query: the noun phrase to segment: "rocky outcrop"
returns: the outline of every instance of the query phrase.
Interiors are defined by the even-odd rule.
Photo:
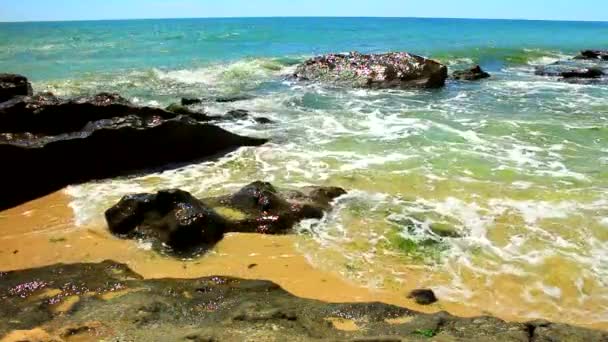
[[[590,60],[599,60],[608,61],[608,50],[585,50],[580,52],[578,56],[574,57],[575,59]]]
[[[483,71],[479,65],[467,70],[462,70],[456,71],[452,74],[452,78],[458,80],[462,80],[471,81],[483,79],[491,77],[491,76],[488,72]]]
[[[28,270],[0,273],[0,296],[3,304],[0,313],[0,337],[47,336],[52,341],[99,340],[153,341],[429,341],[586,341],[608,341],[608,333],[543,321],[536,321],[525,323],[509,323],[494,317],[459,318],[444,312],[426,314],[395,306],[379,303],[329,303],[296,297],[272,282],[231,278],[218,276],[198,279],[144,279],[124,265],[108,261],[96,264],[57,265]],[[349,322],[355,329],[341,330],[335,321]]]
[[[117,94],[103,94],[91,97],[82,97],[68,100],[60,99],[50,94],[14,98],[0,105],[0,153],[3,159],[3,176],[0,180],[0,186],[4,194],[0,198],[0,209],[10,207],[57,190],[67,185],[99,179],[121,176],[143,171],[169,168],[244,146],[255,146],[263,144],[266,140],[238,136],[190,115],[182,115],[156,108],[134,106]]]
[[[585,78],[589,79],[594,78],[599,78],[605,75],[605,74],[601,69],[597,68],[589,68],[573,69],[567,67],[563,68],[552,66],[548,67],[540,67],[536,69],[535,74],[541,76],[561,77],[566,79],[573,78]]]
[[[195,254],[214,245],[222,238],[228,222],[212,209],[185,191],[177,190],[167,190],[152,194],[142,194],[126,196],[116,205],[106,211],[105,215],[110,231],[115,234],[130,238],[143,238],[169,247],[172,251],[184,254]]]
[[[20,75],[0,73],[0,103],[11,99],[17,96],[28,96],[33,94],[32,86],[26,77]]]
[[[270,184],[258,181],[248,185],[232,195],[217,198],[197,199],[188,193],[180,190],[168,190],[152,194],[137,194],[123,197],[119,203],[106,211],[106,221],[111,232],[122,237],[143,239],[152,241],[159,250],[182,256],[192,256],[204,251],[220,240],[225,232],[250,232],[266,234],[285,234],[291,232],[294,225],[305,219],[321,219],[325,212],[331,209],[331,202],[336,198],[346,193],[343,189],[328,187],[316,187],[306,188],[301,191],[292,191],[280,192]],[[225,217],[217,212],[228,212]],[[162,247],[168,246],[169,250]]]
[[[298,66],[294,76],[299,80],[322,81],[357,87],[380,88],[408,88],[412,87],[433,88],[443,87],[448,74],[447,67],[436,61],[408,53],[402,52],[379,54],[362,54],[355,51],[348,54],[329,54],[311,59]]]
[[[535,75],[542,76],[556,77],[561,81],[572,83],[601,83],[603,84],[608,82],[608,66],[606,63],[599,61],[588,61],[569,60],[565,61],[559,61],[549,65],[544,66],[540,66],[535,69]]]

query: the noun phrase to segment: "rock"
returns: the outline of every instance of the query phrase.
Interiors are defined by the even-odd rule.
[[[104,93],[89,97],[79,97],[66,100],[58,98],[50,93],[44,93],[29,97],[18,97],[4,103],[0,104],[0,133],[22,133],[26,132],[39,135],[56,135],[83,130],[86,125],[93,122],[115,118],[128,117],[134,115],[144,119],[156,120],[176,118],[177,114],[157,108],[134,106],[118,94]]]
[[[582,61],[571,60],[567,61],[559,61],[549,65],[537,67],[535,70],[535,74],[539,76],[543,76],[558,77],[559,80],[571,83],[581,83],[585,84],[590,83],[596,83],[603,84],[608,81],[607,74],[607,69],[605,63],[594,61]]]
[[[202,101],[201,99],[189,98],[182,98],[181,101],[181,105],[184,106],[188,106],[190,105],[202,103]]]
[[[348,54],[330,54],[311,59],[298,66],[294,75],[298,80],[325,81],[357,87],[382,88],[407,88],[412,87],[435,88],[444,86],[447,75],[447,67],[433,60],[403,52],[379,54],[362,54],[355,51]]]
[[[17,96],[31,96],[33,93],[32,87],[30,83],[26,77],[20,75],[0,73],[0,102],[7,101]]]
[[[607,341],[607,332],[547,322],[532,322],[528,323],[508,322],[492,317],[459,318],[444,312],[428,314],[382,303],[332,303],[297,297],[269,281],[249,280],[226,277],[209,277],[197,279],[144,279],[122,264],[108,261],[96,264],[53,265],[34,269],[8,272],[3,276],[0,291],[3,306],[0,312],[0,336],[42,336],[47,340],[64,332],[66,326],[94,328],[94,340],[149,341],[415,341],[421,340],[448,341]],[[83,297],[76,310],[63,313],[54,312],[49,300],[60,302],[77,290]],[[34,282],[51,285],[62,293],[50,299],[35,291],[24,293],[16,290]],[[360,329],[352,331],[340,331],[327,321],[335,317],[347,318],[355,322]],[[12,334],[14,330],[31,330],[39,327],[46,329],[32,334]],[[109,300],[102,299],[104,295],[118,290],[123,292]],[[406,317],[401,324],[386,321]],[[75,336],[78,341],[90,336],[85,333]],[[89,323],[93,317],[95,324]]]
[[[223,96],[217,97],[215,98],[215,102],[222,103],[226,103],[242,101],[249,100],[253,98],[252,96],[246,95],[235,95],[231,96]]]
[[[294,225],[305,219],[321,219],[326,211],[330,210],[332,200],[346,193],[342,188],[327,188],[321,187],[305,188],[302,192],[298,191],[280,192],[269,183],[257,181],[246,186],[233,195],[217,199],[220,205],[239,210],[245,214],[245,218],[232,223],[229,227],[230,231],[245,232],[255,232],[265,234],[285,234],[291,232]]]
[[[483,79],[491,77],[491,76],[488,72],[483,71],[479,65],[476,66],[468,70],[464,70],[456,71],[452,74],[452,78],[456,79],[457,80],[464,80],[471,81]]]
[[[337,188],[314,187],[306,188],[302,191],[280,192],[269,183],[257,181],[246,186],[234,194],[217,198],[210,198],[198,200],[188,193],[180,190],[167,190],[152,194],[137,194],[125,196],[114,206],[106,211],[105,216],[110,231],[114,234],[128,238],[138,238],[154,241],[157,248],[166,245],[172,248],[169,250],[182,256],[193,256],[210,247],[220,240],[225,232],[254,232],[266,234],[285,234],[291,232],[294,225],[304,219],[321,219],[326,211],[330,210],[332,200],[346,193],[343,189]],[[226,208],[238,212],[235,217],[226,214]]]
[[[579,70],[566,71],[561,73],[561,76],[566,79],[571,78],[599,78],[605,75],[603,71],[599,69],[595,68],[591,68],[587,69]]]
[[[415,300],[417,304],[422,305],[429,305],[434,303],[438,301],[433,291],[429,289],[416,289],[418,290],[413,290],[408,296],[408,298],[413,299]]]
[[[116,94],[100,94],[96,96],[63,100],[46,93],[31,97],[19,97],[0,104],[0,154],[3,158],[3,176],[0,180],[0,187],[6,195],[0,198],[0,210],[58,190],[65,186],[94,180],[127,175],[145,170],[174,168],[179,165],[233,150],[242,146],[259,146],[267,140],[238,136],[211,124],[202,123],[199,117],[180,115],[156,108],[134,106]]]
[[[131,195],[123,197],[119,203],[106,211],[105,215],[109,228],[112,233],[132,238],[141,238],[165,245],[171,248],[171,252],[182,254],[196,254],[202,249],[211,247],[221,240],[227,224],[226,220],[202,202],[198,200],[188,193],[180,190],[164,190],[154,195],[146,194]]]
[[[608,50],[585,50],[580,52],[581,53],[577,56],[573,58],[576,59],[580,59],[599,60],[604,60],[604,61],[608,60]]]
[[[247,95],[230,95],[228,96],[220,96],[213,98],[214,97],[206,98],[181,98],[181,106],[188,106],[205,102],[229,103],[248,100],[254,97]]]
[[[274,121],[268,118],[264,117],[254,117],[253,119],[256,123],[261,124],[270,124],[274,123]]]
[[[275,122],[267,118],[263,117],[257,117],[251,116],[249,111],[241,109],[237,109],[235,110],[231,110],[226,113],[223,117],[218,117],[227,120],[252,120],[259,124],[270,124]]]

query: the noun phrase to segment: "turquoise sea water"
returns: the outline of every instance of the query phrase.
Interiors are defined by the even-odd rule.
[[[21,73],[33,80],[35,89],[68,96],[115,90],[139,105],[166,106],[184,96],[252,95],[252,99],[231,103],[205,103],[204,109],[216,115],[238,107],[275,120],[276,124],[261,126],[247,121],[221,125],[238,133],[271,138],[271,143],[260,148],[245,148],[219,160],[160,174],[74,186],[69,189],[78,221],[83,225],[102,220],[101,213],[125,193],[179,186],[201,196],[228,192],[258,178],[286,188],[314,184],[343,186],[351,193],[338,201],[336,210],[321,221],[302,223],[300,249],[318,266],[340,271],[344,276],[371,287],[397,289],[404,284],[433,287],[442,299],[457,302],[491,313],[526,318],[542,317],[583,324],[608,324],[608,86],[571,84],[534,75],[534,67],[574,56],[582,48],[608,48],[608,23],[428,19],[320,18],[277,18],[273,19],[202,19],[0,24],[0,71]],[[287,79],[296,64],[315,54],[356,50],[364,52],[407,51],[439,59],[453,70],[479,63],[494,76],[478,83],[450,82],[441,90],[381,90],[346,89],[322,84],[301,84]]]

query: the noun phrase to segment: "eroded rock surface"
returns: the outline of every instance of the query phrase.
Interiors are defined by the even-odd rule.
[[[137,194],[123,197],[119,203],[107,210],[105,214],[109,229],[112,233],[129,238],[139,238],[153,241],[157,247],[167,246],[171,248],[168,252],[184,256],[196,255],[212,246],[221,239],[225,232],[243,232],[269,234],[289,234],[296,224],[305,219],[321,219],[325,212],[331,209],[331,202],[336,198],[346,193],[343,189],[330,187],[314,187],[306,188],[301,191],[280,191],[270,184],[257,181],[246,186],[234,194],[217,198],[197,199],[188,193],[180,190],[168,190],[152,194]],[[219,213],[229,211],[232,215],[223,216]]]
[[[434,88],[443,87],[448,74],[447,67],[436,61],[419,56],[403,52],[399,52],[380,54],[362,54],[355,51],[348,54],[329,54],[313,58],[298,66],[294,76],[301,80],[320,81],[336,83],[357,87],[382,88],[406,88],[413,87]]]
[[[124,265],[108,261],[96,264],[57,265],[35,269],[4,273],[0,277],[0,298],[3,304],[0,310],[0,337],[14,335],[14,330],[21,330],[21,335],[47,336],[55,341],[78,340],[151,341],[415,341],[607,341],[608,333],[541,321],[522,323],[508,323],[493,317],[459,318],[446,313],[424,314],[403,308],[380,303],[334,304],[295,297],[272,282],[219,277],[184,280],[176,279],[143,280]],[[351,321],[356,328],[351,331],[341,330],[334,324],[335,320]],[[58,312],[57,308],[76,295],[79,301],[67,311]]]
[[[32,96],[19,96],[0,104],[0,153],[3,158],[3,176],[0,180],[4,195],[0,199],[0,209],[10,207],[60,189],[70,184],[131,174],[145,170],[169,168],[203,158],[215,156],[243,146],[255,146],[263,144],[266,140],[235,135],[196,116],[171,112],[156,108],[134,106],[118,95],[105,93],[90,97],[82,97],[64,100],[48,93]]]

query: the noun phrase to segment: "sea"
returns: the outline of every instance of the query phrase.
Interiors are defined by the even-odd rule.
[[[297,228],[300,250],[315,267],[336,271],[346,279],[368,287],[397,289],[410,281],[433,289],[441,299],[459,302],[491,314],[507,307],[524,320],[548,316],[569,322],[608,323],[608,84],[570,84],[551,77],[535,76],[535,67],[574,57],[582,49],[608,49],[608,22],[583,22],[390,18],[233,18],[58,22],[0,23],[0,71],[23,74],[31,80],[35,90],[68,97],[116,91],[137,105],[164,107],[185,97],[208,99],[195,108],[219,116],[232,109],[244,109],[275,122],[264,126],[250,121],[221,122],[220,126],[239,134],[271,139],[263,147],[243,148],[221,158],[160,173],[74,185],[67,188],[77,225],[73,229],[103,220],[103,212],[125,194],[178,187],[203,197],[229,193],[252,181],[261,180],[289,189],[310,185],[342,186],[349,191],[323,219],[302,222]],[[351,51],[371,53],[406,51],[432,58],[449,66],[451,72],[479,64],[493,77],[477,82],[448,81],[443,89],[376,90],[344,88],[337,85],[294,81],[290,76],[298,64],[318,54]],[[215,102],[213,98],[239,96],[240,102]]]

